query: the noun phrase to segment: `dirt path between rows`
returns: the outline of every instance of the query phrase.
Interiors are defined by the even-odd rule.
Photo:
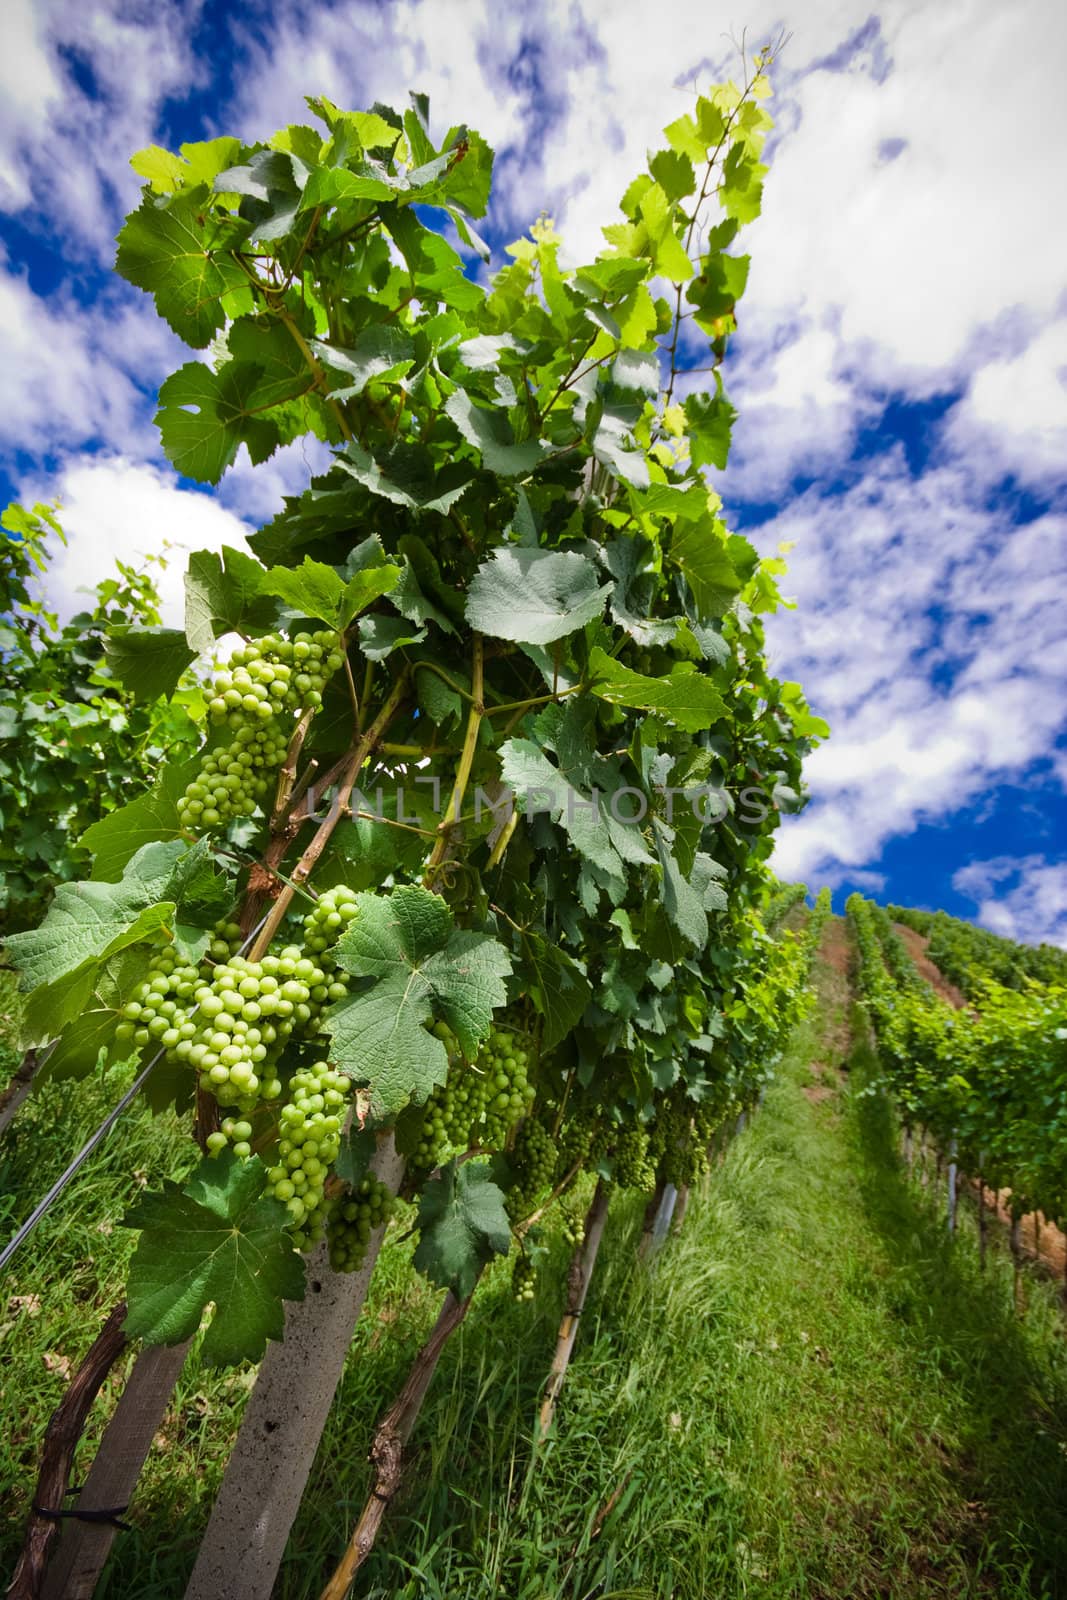
[[[967,1002],[962,992],[943,975],[926,954],[929,939],[910,928],[899,923],[892,926],[901,939],[920,974],[948,1004],[957,1009],[963,1008]]]
[[[1028,1213],[1022,1218],[1021,1243],[1024,1253],[1044,1263],[1050,1271],[1061,1277],[1067,1272],[1067,1236],[1052,1223],[1042,1222],[1037,1213]],[[960,1010],[966,1006],[966,998],[958,988],[946,979],[927,955],[928,939],[909,927],[896,923],[893,927],[904,943],[920,974],[947,1003]],[[995,1194],[990,1188],[984,1190],[987,1208],[994,1209],[999,1220],[1009,1231],[1011,1226],[1010,1189],[1004,1189]],[[970,1181],[968,1185],[976,1192],[978,1186]]]

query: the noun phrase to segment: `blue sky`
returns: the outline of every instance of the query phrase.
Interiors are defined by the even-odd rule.
[[[178,481],[162,459],[151,422],[155,387],[183,355],[144,297],[110,277],[113,235],[139,186],[127,163],[134,149],[231,132],[251,140],[303,115],[302,95],[324,92],[344,104],[403,103],[409,87],[428,91],[439,125],[468,120],[499,152],[491,240],[498,249],[547,209],[577,257],[590,253],[657,131],[684,108],[692,88],[733,71],[742,30],[753,49],[783,27],[792,35],[776,75],[777,132],[763,215],[746,242],[754,263],[726,382],[740,413],[731,461],[719,484],[730,519],[769,553],[788,540],[793,610],[770,619],[774,668],[802,682],[835,734],[810,762],[811,807],[784,829],[776,861],[783,875],[956,911],[1016,937],[1067,940],[1067,740],[1063,721],[1067,675],[1067,228],[1057,198],[1067,146],[1067,108],[1058,77],[1067,42],[1064,7],[1046,0],[868,4],[831,0],[727,6],[682,0],[658,12],[643,0],[356,0],[205,7],[191,0],[6,0],[0,38],[0,490],[62,500],[71,545],[55,566],[51,596],[68,613],[113,560],[173,546],[163,590],[176,617],[184,549],[239,542],[309,471],[299,450],[253,470],[240,464],[213,496]]]

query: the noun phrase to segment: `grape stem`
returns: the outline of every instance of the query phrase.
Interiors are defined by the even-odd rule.
[[[430,857],[424,878],[424,886],[431,889],[449,848],[451,831],[461,817],[463,801],[469,781],[481,726],[485,713],[483,698],[484,690],[484,661],[482,636],[476,632],[473,637],[472,662],[472,693],[466,733],[446,814],[438,827],[438,838]]]
[[[585,1157],[580,1157],[565,1176],[554,1188],[543,1204],[518,1223],[513,1230],[515,1236],[521,1243],[527,1231],[541,1219],[552,1205],[574,1180],[582,1169]]]
[[[359,773],[401,705],[408,690],[409,670],[404,668],[378,714],[346,759],[341,778],[328,812],[292,872],[290,881],[283,886],[249,954],[249,960],[256,961],[262,958],[286,914],[296,891],[304,885],[316,865],[346,808]],[[315,790],[316,801],[323,796],[327,779],[332,779],[332,770]]]

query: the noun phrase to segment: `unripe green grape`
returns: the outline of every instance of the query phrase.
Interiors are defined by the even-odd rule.
[[[521,1303],[527,1303],[535,1299],[537,1273],[532,1263],[523,1251],[519,1253],[512,1274],[512,1293],[515,1300]]]
[[[372,1231],[388,1222],[395,1209],[396,1201],[392,1192],[373,1175],[367,1174],[355,1189],[347,1189],[331,1206],[326,1230],[331,1265],[335,1271],[350,1272],[357,1271],[363,1265]]]

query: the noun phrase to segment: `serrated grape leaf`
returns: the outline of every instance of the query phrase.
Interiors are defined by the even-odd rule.
[[[353,1126],[343,1135],[335,1164],[336,1175],[352,1187],[358,1186],[366,1174],[377,1149],[377,1135],[371,1127],[360,1128]]]
[[[359,444],[353,441],[346,447],[346,454],[336,464],[371,493],[403,507],[446,513],[460,498],[474,480],[475,472],[470,462],[452,461],[438,471],[430,451],[418,443],[398,442],[377,461]]]
[[[401,567],[386,563],[361,569],[346,581],[331,567],[306,557],[299,568],[272,567],[264,577],[264,590],[280,597],[299,614],[321,620],[333,627],[343,630],[349,622],[375,600],[395,588],[401,576]]]
[[[272,318],[245,315],[233,323],[226,336],[226,345],[232,361],[220,370],[224,373],[232,363],[246,363],[257,368],[258,374],[248,396],[248,405],[258,411],[268,407],[280,406],[305,394],[314,386],[314,377],[302,349],[284,324]]]
[[[695,467],[713,466],[721,471],[726,467],[730,449],[732,426],[738,414],[724,393],[720,376],[716,373],[718,392],[714,395],[703,393],[690,394],[684,401],[692,461]]]
[[[92,879],[113,882],[119,878],[125,865],[140,848],[154,841],[179,838],[178,803],[189,784],[201,769],[201,758],[197,756],[185,762],[166,764],[150,791],[107,815],[81,835],[79,844],[93,853]]]
[[[221,302],[226,293],[246,287],[247,279],[241,267],[224,252],[245,236],[248,227],[214,217],[205,189],[180,192],[163,203],[148,195],[139,209],[129,215],[119,235],[116,270],[132,284],[153,295],[160,314],[186,343],[197,348],[204,348],[226,320]]]
[[[216,859],[208,842],[202,839],[197,841],[177,863],[164,892],[164,898],[175,903],[174,924],[175,945],[180,956],[187,961],[199,961],[209,945],[212,928],[233,908],[232,863],[222,866]]]
[[[724,529],[714,518],[708,517],[693,521],[684,521],[676,525],[670,544],[669,559],[677,565],[689,584],[695,604],[703,616],[716,619],[725,613],[741,590],[742,583],[731,557]]]
[[[109,667],[122,684],[138,699],[153,700],[172,693],[182,673],[196,658],[196,653],[189,648],[184,633],[176,629],[146,626],[131,626],[122,628],[112,627],[105,641],[105,653]]]
[[[44,921],[38,928],[9,936],[5,944],[12,962],[20,971],[20,988],[28,990],[71,974],[87,960],[101,960],[166,925],[175,910],[172,902],[161,902],[177,861],[187,852],[187,846],[178,840],[144,845],[128,863],[119,883],[92,881],[60,884]]]
[[[662,897],[664,909],[669,920],[683,937],[700,950],[707,942],[708,926],[702,890],[695,887],[683,874],[673,852],[673,834],[671,829],[657,818],[653,820],[653,831],[657,853],[662,871]]]
[[[572,633],[602,615],[612,584],[599,585],[596,568],[588,558],[570,550],[553,552],[524,548],[502,548],[478,569],[470,585],[466,609],[467,619],[474,628],[491,636],[525,644],[546,645]]]
[[[217,373],[200,362],[190,362],[178,369],[164,382],[159,391],[160,408],[155,416],[165,454],[181,474],[215,485],[232,464],[243,442],[254,464],[267,460],[281,440],[274,421],[257,413],[256,391],[262,370],[252,363],[228,362]]]
[[[564,951],[538,934],[526,931],[522,937],[523,960],[519,976],[524,979],[534,1004],[544,1019],[541,1047],[547,1054],[568,1036],[581,1019],[593,991],[581,966]]]
[[[493,1011],[507,1001],[503,980],[511,971],[511,959],[503,946],[487,935],[455,930],[451,911],[440,897],[421,888],[401,887],[387,895],[359,894],[356,915],[334,949],[337,961],[352,976],[373,980],[373,986],[338,1003],[327,1014],[327,1027],[333,1038],[333,1058],[340,1069],[371,1089],[371,1116],[376,1120],[394,1116],[410,1101],[422,1102],[447,1075],[448,1059],[444,1045],[423,1025],[434,1019],[444,1020],[456,1034],[464,1053],[472,1057],[490,1029]]]
[[[726,715],[726,706],[716,688],[691,662],[676,663],[667,677],[651,678],[631,670],[611,657],[601,647],[595,647],[590,655],[591,692],[612,704],[654,711],[668,721],[688,732],[701,732]]]
[[[406,376],[415,364],[416,356],[412,336],[401,329],[386,325],[373,325],[364,329],[350,347],[342,348],[317,340],[312,348],[325,367],[346,376],[350,382],[330,391],[335,399],[341,401],[358,396],[371,380],[395,380]]]
[[[192,552],[185,576],[185,630],[190,647],[200,653],[211,649],[216,639],[229,632],[257,633],[268,630],[276,620],[278,609],[275,598],[264,593],[265,570],[257,560],[238,550],[223,545],[221,553],[207,550]]]
[[[464,439],[478,449],[487,470],[501,476],[526,476],[534,469],[544,452],[544,446],[539,438],[516,443],[506,412],[499,409],[477,406],[465,390],[457,389],[449,396],[444,410],[456,425]]]
[[[301,203],[301,196],[308,179],[308,168],[293,152],[266,149],[254,152],[247,164],[231,167],[218,174],[213,184],[217,194],[231,193],[242,195],[252,204],[242,204],[242,210],[255,220],[249,234],[250,240],[268,242],[282,238],[292,229]]]
[[[404,619],[374,614],[360,618],[357,627],[360,650],[368,661],[378,661],[386,659],[395,649],[420,643],[426,639],[425,629],[413,626]]]
[[[284,1301],[303,1299],[305,1269],[285,1229],[287,1214],[283,1203],[263,1194],[268,1171],[257,1156],[243,1161],[227,1149],[204,1160],[183,1187],[168,1181],[162,1193],[144,1195],[123,1218],[124,1225],[142,1230],[129,1270],[126,1332],[151,1344],[176,1345],[191,1336],[199,1326],[206,1307],[213,1302],[216,1310],[203,1342],[201,1356],[208,1366],[225,1366],[261,1358],[268,1340],[283,1337]]]
[[[459,1165],[452,1161],[427,1183],[421,1194],[418,1213],[419,1243],[413,1256],[414,1266],[438,1287],[450,1289],[461,1301],[472,1293],[482,1271],[495,1254],[507,1255],[512,1237],[502,1191],[493,1181],[489,1162],[469,1161]]]
[[[67,1021],[45,1063],[42,1078],[64,1080],[84,1077],[96,1068],[101,1050],[105,1051],[105,1066],[137,1053],[135,1045],[119,1045],[113,1036],[124,1006],[133,990],[147,973],[150,957],[147,947],[132,947],[118,953],[96,969],[90,990],[80,1001],[77,1013]]]

